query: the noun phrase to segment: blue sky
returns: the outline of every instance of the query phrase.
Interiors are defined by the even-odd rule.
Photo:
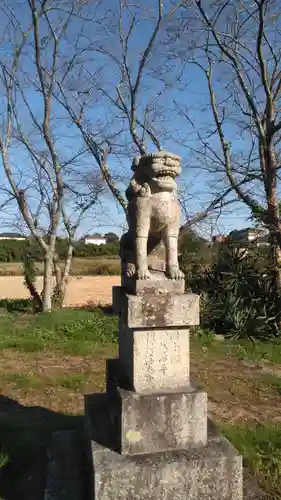
[[[143,82],[138,103],[140,116],[148,102],[152,101],[161,89],[163,93],[157,100],[157,105],[165,119],[164,127],[168,138],[161,143],[162,148],[170,150],[181,155],[183,159],[183,170],[179,185],[188,192],[188,211],[191,215],[202,210],[212,199],[213,194],[210,185],[214,180],[209,174],[195,167],[192,149],[196,144],[191,127],[179,114],[172,111],[176,102],[178,106],[186,106],[199,129],[210,122],[211,117],[208,111],[202,112],[201,104],[207,100],[206,87],[203,75],[194,67],[189,66],[185,71],[186,88],[182,90],[176,85],[163,91],[163,84],[150,74],[162,62],[161,57],[162,50],[158,49],[149,62],[148,73]],[[122,211],[108,192],[102,199],[102,206],[88,214],[80,226],[78,234],[113,231],[120,234],[125,221]],[[87,118],[94,132],[98,130],[101,124],[111,131],[118,130],[122,122],[116,115],[116,109],[99,93],[95,90],[94,101],[89,104]],[[55,104],[53,110],[58,120],[54,130],[60,153],[65,158],[81,148],[83,143],[76,127],[69,125],[66,114]],[[232,204],[221,216],[218,223],[207,221],[200,225],[200,230],[206,234],[210,234],[212,225],[214,232],[220,231],[227,232],[235,228],[241,228],[249,225],[248,217],[249,213],[241,203]],[[116,96],[115,87],[119,80],[119,73],[116,65],[104,57],[99,57],[93,50],[90,61],[85,61],[84,70],[93,75],[96,71],[100,71],[103,88],[112,96]],[[152,23],[146,19],[140,22],[131,40],[129,62],[134,72],[151,32]],[[130,177],[131,154],[125,154],[124,149],[118,147],[114,154],[109,158],[108,163],[111,171],[125,182],[117,182],[121,190],[125,189]],[[88,23],[85,32],[92,42],[97,41],[119,57],[120,49],[115,33],[103,34],[103,27]],[[28,177],[32,175],[32,166],[26,152],[21,146],[11,150],[11,159],[15,167],[20,163],[25,165],[25,174],[21,180],[24,186],[28,186]],[[25,90],[30,105],[38,119],[42,114],[42,100],[39,94],[31,87]],[[85,172],[98,171],[92,156],[86,155],[77,167]],[[27,110],[22,106],[18,112],[26,134],[32,131]],[[2,219],[0,232],[10,229],[13,216],[13,208]],[[170,61],[170,81],[182,70],[179,61]],[[243,141],[238,137],[235,128],[229,127],[228,132],[234,146],[239,148]],[[29,13],[24,9],[24,3],[18,2],[20,6],[22,23],[27,22]],[[129,135],[127,131],[117,138],[123,144],[132,142]],[[79,22],[71,26],[70,34],[73,40],[79,31]],[[33,66],[27,57],[25,69],[32,74]],[[106,6],[116,9],[117,0],[106,1]],[[34,192],[30,187],[30,204],[35,206]],[[2,172],[0,179],[1,184],[5,182]],[[151,1],[144,0],[143,4],[151,5]],[[156,120],[155,127],[162,128]],[[83,76],[81,76],[81,85],[84,85]],[[38,149],[42,145],[38,139]],[[34,145],[37,139],[33,137]],[[68,209],[71,211],[71,201]]]

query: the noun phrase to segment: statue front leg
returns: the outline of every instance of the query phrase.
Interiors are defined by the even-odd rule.
[[[180,280],[184,278],[183,272],[179,269],[178,256],[178,232],[174,230],[167,228],[164,235],[164,240],[166,251],[166,274],[170,279]]]
[[[136,275],[137,279],[150,279],[151,275],[148,269],[147,248],[147,242],[148,236],[141,236],[136,238]]]
[[[137,279],[150,279],[151,275],[148,269],[148,264],[147,247],[148,237],[150,226],[150,212],[151,214],[150,205],[151,207],[150,201],[148,197],[140,197],[137,202],[136,221],[136,242],[135,246],[136,252],[136,275]]]

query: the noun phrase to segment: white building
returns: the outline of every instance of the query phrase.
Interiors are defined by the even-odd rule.
[[[102,245],[107,243],[107,239],[105,237],[96,235],[90,236],[92,235],[89,235],[84,238],[84,242],[85,244]]]

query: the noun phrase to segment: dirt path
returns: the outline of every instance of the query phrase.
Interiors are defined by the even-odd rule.
[[[110,304],[112,295],[112,286],[120,284],[120,276],[75,276],[70,278],[65,304],[65,306],[77,306],[84,305],[90,302],[94,304]],[[28,292],[23,282],[23,277],[19,276],[11,276],[7,277],[0,277],[0,298],[11,298],[16,299],[28,297]],[[42,278],[38,278],[38,284],[42,289]]]

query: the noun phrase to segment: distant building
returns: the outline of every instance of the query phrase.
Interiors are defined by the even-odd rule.
[[[92,235],[89,235],[84,238],[84,242],[85,244],[102,245],[107,243],[107,238],[104,236],[96,235],[90,236]]]
[[[247,247],[250,243],[254,243],[257,247],[264,246],[268,246],[268,231],[263,229],[249,228],[244,229],[231,231],[227,237],[229,244],[242,247]]]
[[[231,231],[227,236],[217,235],[212,237],[212,241],[214,245],[214,243],[227,244],[233,247],[238,247],[242,249],[248,248],[249,244],[253,244],[259,247],[264,246],[268,246],[268,231],[263,229],[249,228],[244,229]]]
[[[0,240],[13,240],[22,241],[26,239],[27,238],[23,235],[16,233],[0,233]]]

